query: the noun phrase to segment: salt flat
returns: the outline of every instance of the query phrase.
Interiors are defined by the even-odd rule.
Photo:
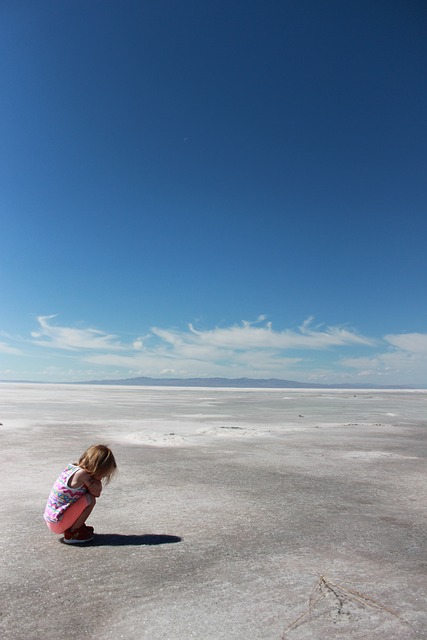
[[[198,639],[365,638],[427,638],[425,533],[427,508],[425,473],[427,391],[195,389],[13,384],[0,384],[0,432],[2,456],[1,510],[1,574],[0,625],[4,638],[56,638],[66,627],[73,635],[97,639]],[[49,489],[62,467],[75,460],[89,444],[106,441],[114,450],[120,470],[117,478],[104,491],[90,521],[99,535],[91,546],[68,548],[46,529],[41,517]]]

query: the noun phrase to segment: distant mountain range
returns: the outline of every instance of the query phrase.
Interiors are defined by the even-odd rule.
[[[415,387],[400,385],[391,385],[341,384],[328,384],[308,383],[271,378],[267,379],[254,379],[243,377],[234,379],[217,377],[211,378],[166,378],[134,377],[134,378],[110,380],[93,380],[78,383],[80,384],[114,385],[172,387],[206,387],[229,388],[251,388],[274,389],[278,388],[299,389],[410,389]]]

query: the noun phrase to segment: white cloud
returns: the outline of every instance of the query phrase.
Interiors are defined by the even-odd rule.
[[[239,324],[208,329],[199,329],[190,324],[186,329],[154,327],[148,332],[125,342],[117,335],[94,328],[65,327],[54,322],[55,316],[39,316],[38,329],[32,333],[30,342],[21,338],[20,351],[10,344],[17,341],[1,332],[0,354],[21,355],[21,359],[30,358],[27,364],[41,376],[51,365],[52,379],[72,379],[75,371],[77,379],[107,378],[140,376],[203,377],[240,377],[267,378],[271,377],[324,382],[338,382],[363,380],[381,383],[406,384],[423,384],[427,378],[427,334],[414,333],[386,335],[383,340],[375,340],[346,327],[314,325],[313,318],[308,318],[298,328],[277,330],[262,315],[255,321],[243,321]],[[39,353],[42,346],[44,354]]]
[[[56,316],[52,315],[50,316],[40,316],[37,318],[40,329],[32,333],[33,343],[39,346],[48,347],[57,349],[74,351],[79,350],[106,350],[111,351],[122,350],[123,346],[118,341],[117,336],[105,333],[96,329],[82,329],[52,325],[49,321]]]
[[[20,355],[22,352],[18,349],[7,344],[3,342],[0,342],[0,352],[5,354],[12,355]]]
[[[307,320],[298,331],[291,330],[274,331],[271,323],[266,323],[262,326],[254,326],[265,321],[265,316],[260,316],[256,322],[243,321],[242,324],[229,327],[219,327],[209,330],[199,330],[190,324],[187,330],[152,328],[151,341],[147,337],[141,345],[138,338],[138,350],[128,353],[117,353],[89,354],[86,359],[93,365],[124,367],[141,372],[140,375],[162,375],[164,371],[176,372],[172,375],[199,376],[218,376],[237,377],[241,376],[264,377],[288,377],[301,375],[301,366],[305,364],[300,351],[315,351],[347,346],[365,346],[374,344],[373,340],[341,327],[310,328],[312,319]],[[298,349],[298,355],[294,357],[289,353]]]
[[[328,327],[323,330],[319,328],[309,329],[312,319],[308,318],[297,331],[290,330],[280,331],[274,331],[270,322],[262,327],[256,327],[247,322],[227,328],[218,328],[208,331],[198,331],[190,324],[191,335],[198,336],[192,339],[189,335],[182,332],[168,333],[168,340],[172,343],[177,344],[183,340],[218,346],[236,349],[253,349],[262,348],[291,350],[295,349],[320,350],[338,346],[353,345],[360,345],[371,346],[376,343],[371,339],[341,327]]]
[[[385,336],[385,339],[392,345],[404,351],[427,355],[427,334],[415,333],[406,333],[404,334],[392,334]]]
[[[83,329],[52,324],[51,320],[57,316],[38,316],[39,329],[31,333],[34,345],[72,351],[142,351],[146,353],[155,352],[166,357],[184,357],[204,360],[221,357],[226,359],[241,352],[253,352],[257,350],[275,351],[279,352],[294,350],[322,350],[340,346],[372,346],[374,341],[353,331],[341,327],[311,328],[312,318],[307,319],[298,330],[275,331],[270,321],[262,326],[254,326],[265,321],[265,316],[260,316],[256,322],[243,321],[242,324],[224,328],[220,326],[210,330],[197,330],[191,323],[187,330],[167,329],[153,327],[150,334],[144,338],[137,337],[130,346],[120,342],[118,336],[91,328]],[[154,339],[156,345],[149,348],[145,345]]]
[[[93,365],[110,366],[125,368],[133,372],[132,375],[161,376],[166,374],[174,376],[193,377],[197,376],[204,377],[220,376],[225,377],[282,377],[287,375],[301,362],[301,358],[294,358],[278,357],[268,352],[244,353],[236,353],[230,352],[225,355],[219,351],[211,351],[208,358],[202,356],[204,352],[195,351],[193,356],[187,352],[165,351],[160,349],[132,355],[112,354],[90,354],[85,359]]]
[[[410,334],[395,334],[385,336],[385,341],[390,345],[387,351],[359,358],[342,358],[339,365],[357,370],[357,376],[376,378],[393,379],[399,384],[416,384],[425,383],[427,379],[427,334],[412,333]]]

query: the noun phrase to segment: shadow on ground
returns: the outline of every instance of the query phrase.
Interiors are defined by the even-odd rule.
[[[134,535],[112,534],[95,534],[94,539],[89,543],[93,546],[139,546],[143,545],[147,546],[177,543],[181,541],[181,537],[171,535],[149,534]]]

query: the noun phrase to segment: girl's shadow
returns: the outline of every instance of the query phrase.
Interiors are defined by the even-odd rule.
[[[95,534],[93,540],[88,543],[92,546],[139,546],[143,545],[147,546],[177,543],[181,541],[181,537],[171,535],[155,534],[128,535],[118,534]]]

